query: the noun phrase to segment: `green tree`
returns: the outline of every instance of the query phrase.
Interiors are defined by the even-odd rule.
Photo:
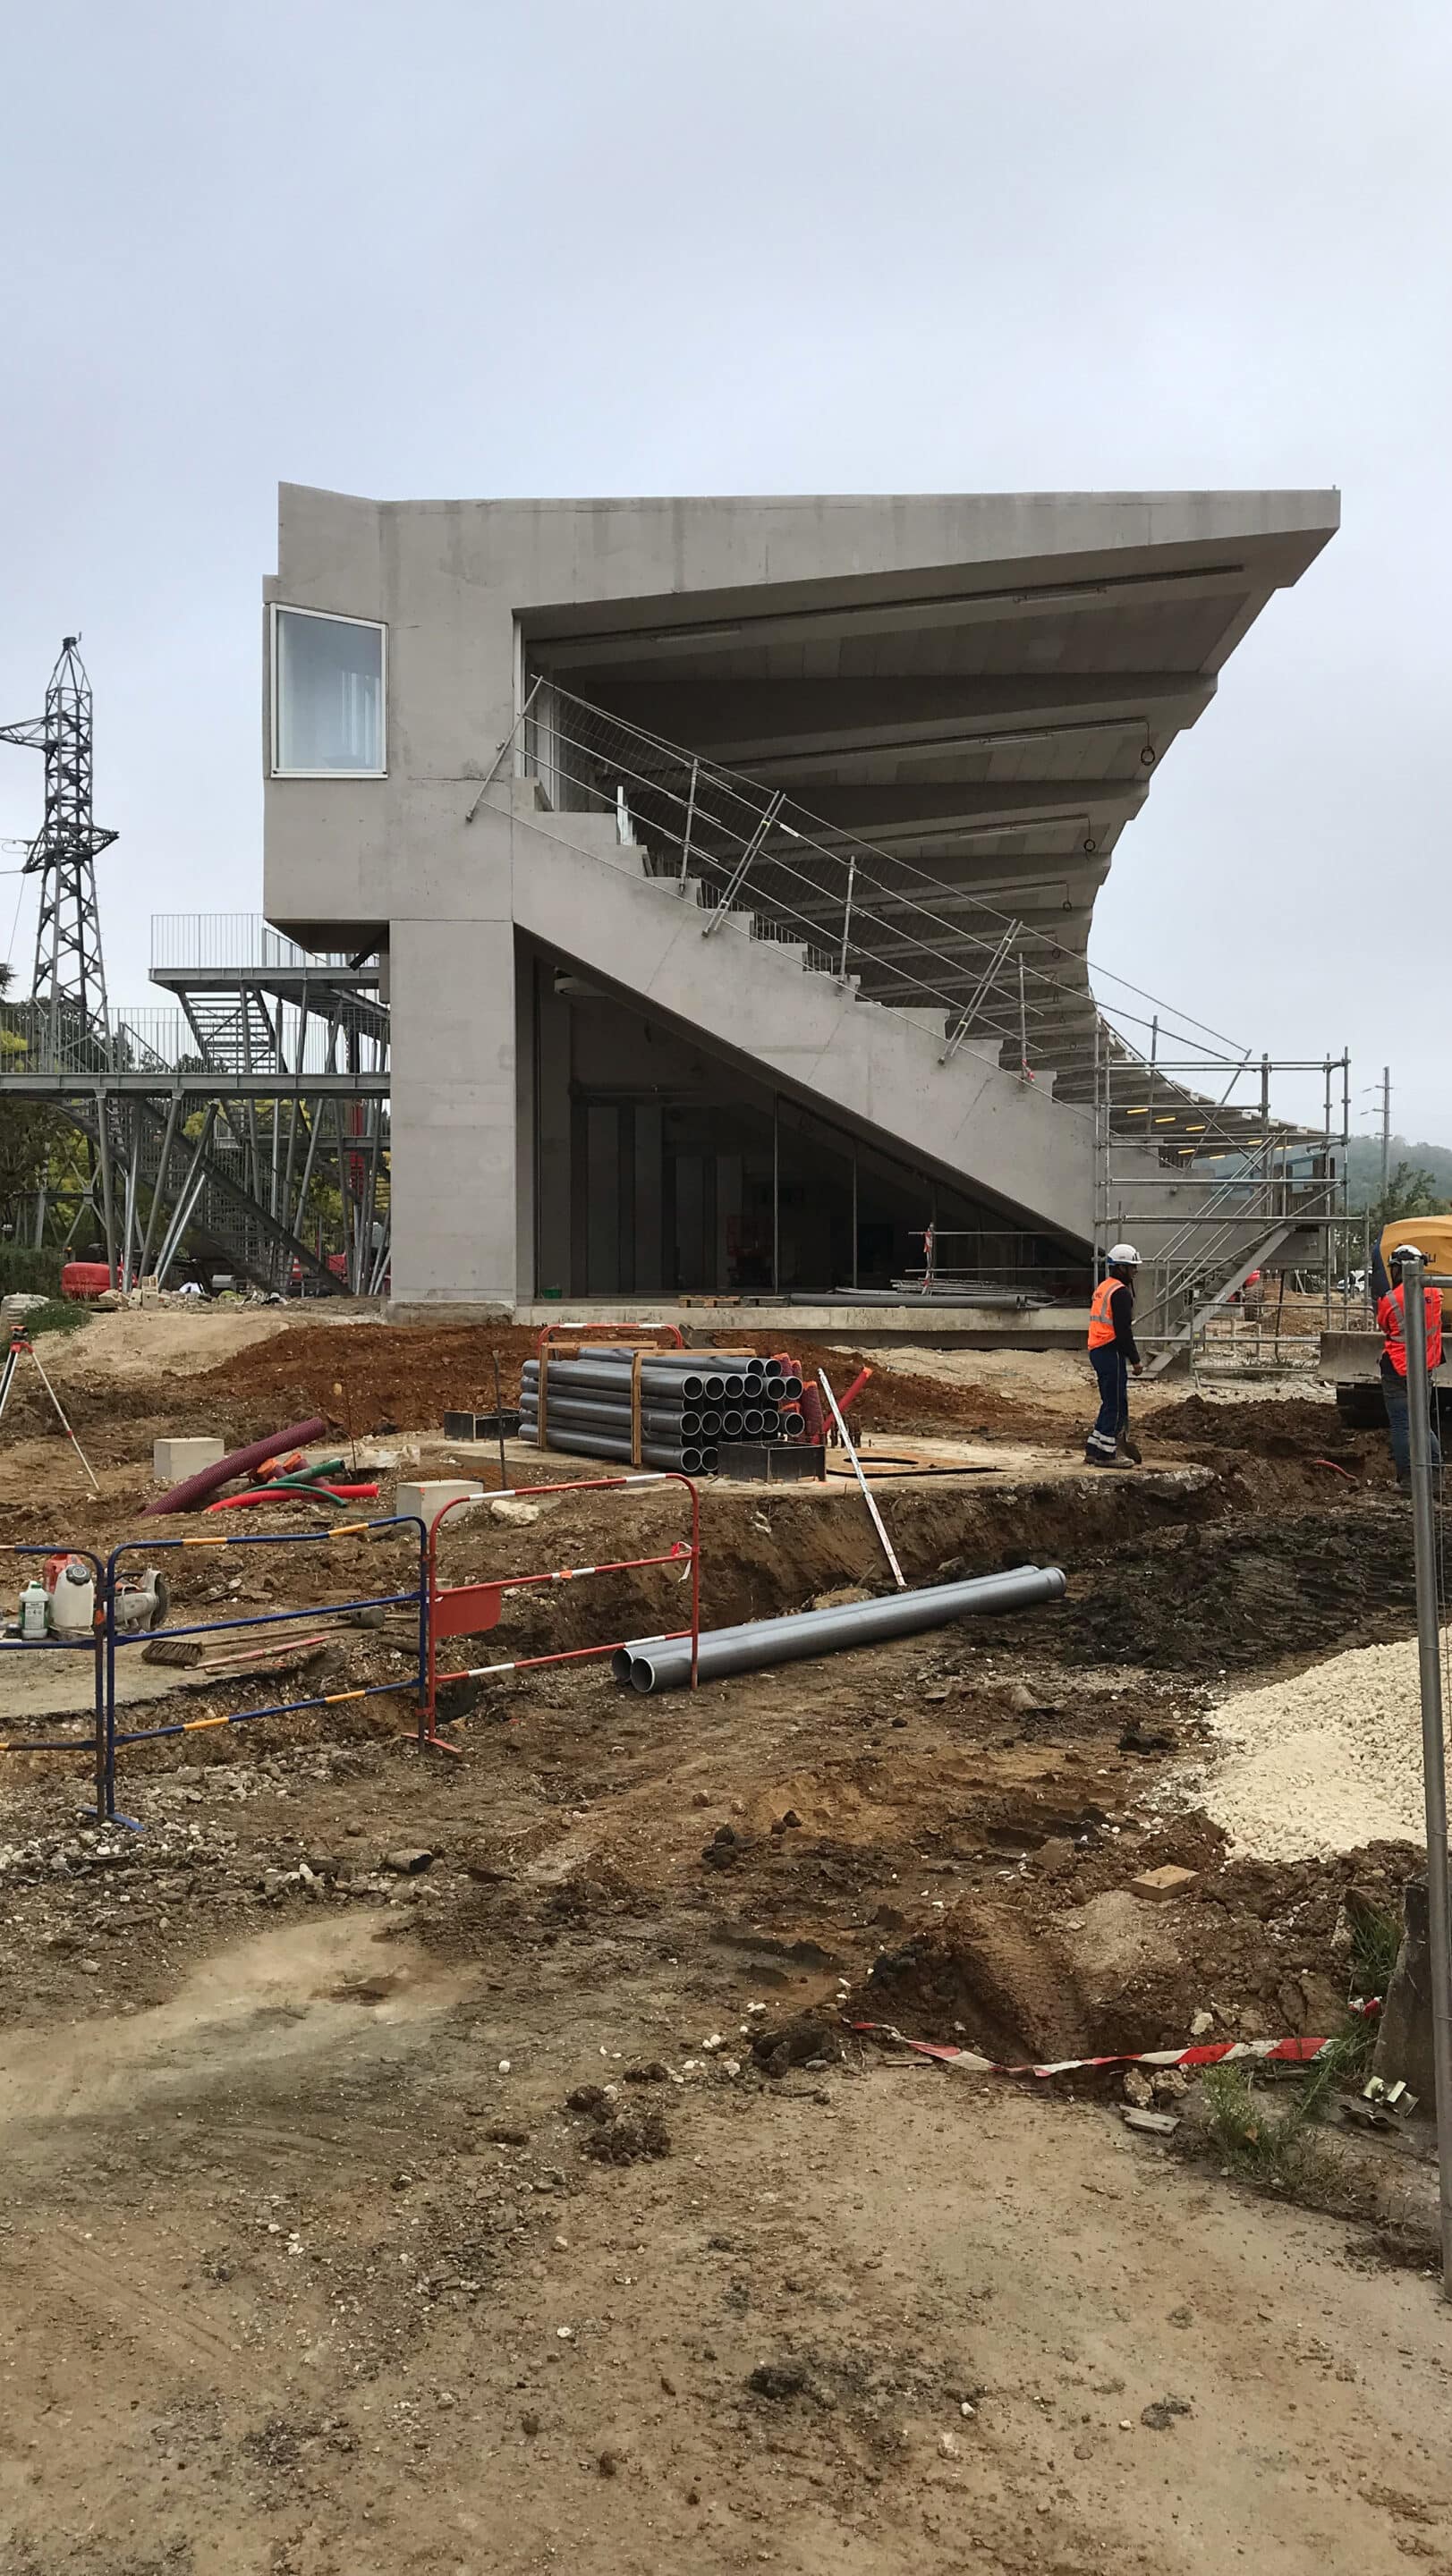
[[[1373,1235],[1400,1218],[1413,1219],[1447,1213],[1447,1201],[1438,1195],[1432,1173],[1424,1166],[1401,1159],[1389,1175],[1386,1190],[1371,1202],[1370,1211]]]
[[[20,1221],[24,1202],[38,1190],[67,1123],[42,1102],[0,1097],[0,1226],[9,1234]],[[21,1005],[0,1013],[0,1075],[10,1060],[25,1056],[30,1041],[24,1028],[13,1024],[25,1007]],[[4,1001],[13,980],[13,968],[0,962],[0,1004]]]

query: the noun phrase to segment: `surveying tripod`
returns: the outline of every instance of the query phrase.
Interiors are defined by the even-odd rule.
[[[64,1431],[76,1452],[95,1495],[99,1498],[100,1488],[55,1391],[29,1338],[21,1327],[12,1329],[8,1350],[0,1374],[0,1419],[4,1413],[22,1357],[28,1357],[32,1362]]]

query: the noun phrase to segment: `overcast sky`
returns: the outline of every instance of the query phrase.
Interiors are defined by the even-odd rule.
[[[279,478],[380,496],[1340,485],[1343,529],[1297,590],[1274,600],[1117,851],[1092,952],[1256,1049],[1317,1055],[1351,1044],[1359,1092],[1392,1062],[1398,1127],[1452,1143],[1447,654],[1452,7],[1431,0],[714,0],[562,0],[528,9],[491,0],[0,0],[0,515],[0,721],[38,712],[61,632],[80,627],[97,699],[97,818],[123,835],[99,865],[112,998],[145,1001],[150,913],[260,904],[260,579],[273,566]],[[39,819],[39,756],[0,747],[0,835],[30,835]],[[28,981],[33,913],[0,878],[0,944]]]

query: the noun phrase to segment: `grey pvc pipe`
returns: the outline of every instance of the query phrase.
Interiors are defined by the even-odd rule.
[[[668,1352],[651,1350],[642,1355],[643,1370],[674,1375],[713,1374],[765,1377],[771,1365],[758,1357],[704,1352]],[[594,1367],[629,1371],[637,1354],[607,1346],[588,1346],[569,1356],[550,1357],[550,1373]],[[524,1372],[537,1375],[539,1360],[532,1356],[523,1363]]]
[[[1067,1580],[1060,1568],[1031,1568],[904,1592],[879,1599],[707,1632],[699,1640],[698,1678],[717,1679],[930,1630],[968,1615],[991,1615],[1035,1606],[1064,1595]],[[645,1695],[689,1684],[692,1657],[689,1637],[682,1644],[662,1637],[633,1641],[618,1649],[611,1663],[615,1677]]]
[[[629,1365],[592,1361],[550,1363],[547,1380],[551,1388],[575,1387],[609,1393],[630,1392],[633,1371]],[[717,1373],[659,1371],[653,1366],[641,1372],[641,1392],[669,1399],[680,1398],[693,1401],[708,1393],[719,1397],[724,1382]],[[523,1389],[538,1386],[538,1363],[525,1362],[521,1382]]]
[[[763,1397],[767,1389],[769,1364],[760,1358],[708,1352],[652,1351],[642,1374],[643,1381],[656,1377],[705,1378],[707,1392],[718,1401],[723,1393],[734,1400]],[[607,1383],[629,1382],[634,1353],[627,1348],[593,1344],[582,1350],[579,1358],[551,1360],[549,1373],[552,1384],[583,1378],[584,1373],[598,1371]],[[524,1365],[522,1382],[527,1386],[537,1381],[538,1360],[527,1360]]]
[[[742,1411],[738,1408],[722,1410],[720,1418],[720,1436],[729,1440],[741,1437],[744,1418]]]
[[[742,1413],[742,1428],[743,1436],[748,1439],[756,1439],[761,1436],[764,1425],[764,1417],[760,1408],[750,1407]]]
[[[629,1403],[553,1397],[548,1408],[548,1423],[575,1428],[599,1428],[628,1436],[631,1420]],[[643,1407],[641,1415],[642,1434],[670,1442],[693,1440],[699,1434],[700,1416],[695,1410]],[[521,1407],[521,1421],[537,1422],[537,1405],[528,1399]]]
[[[631,1444],[628,1437],[618,1439],[607,1433],[552,1429],[543,1447],[548,1451],[631,1464]],[[702,1453],[694,1446],[671,1446],[654,1443],[642,1443],[641,1464],[650,1467],[677,1470],[689,1474],[702,1472]],[[526,1432],[522,1424],[520,1436],[539,1446],[537,1432]]]

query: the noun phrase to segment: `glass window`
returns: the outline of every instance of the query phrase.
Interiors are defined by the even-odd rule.
[[[278,607],[274,618],[274,773],[281,775],[382,775],[385,769],[384,679],[384,628],[380,625]]]

